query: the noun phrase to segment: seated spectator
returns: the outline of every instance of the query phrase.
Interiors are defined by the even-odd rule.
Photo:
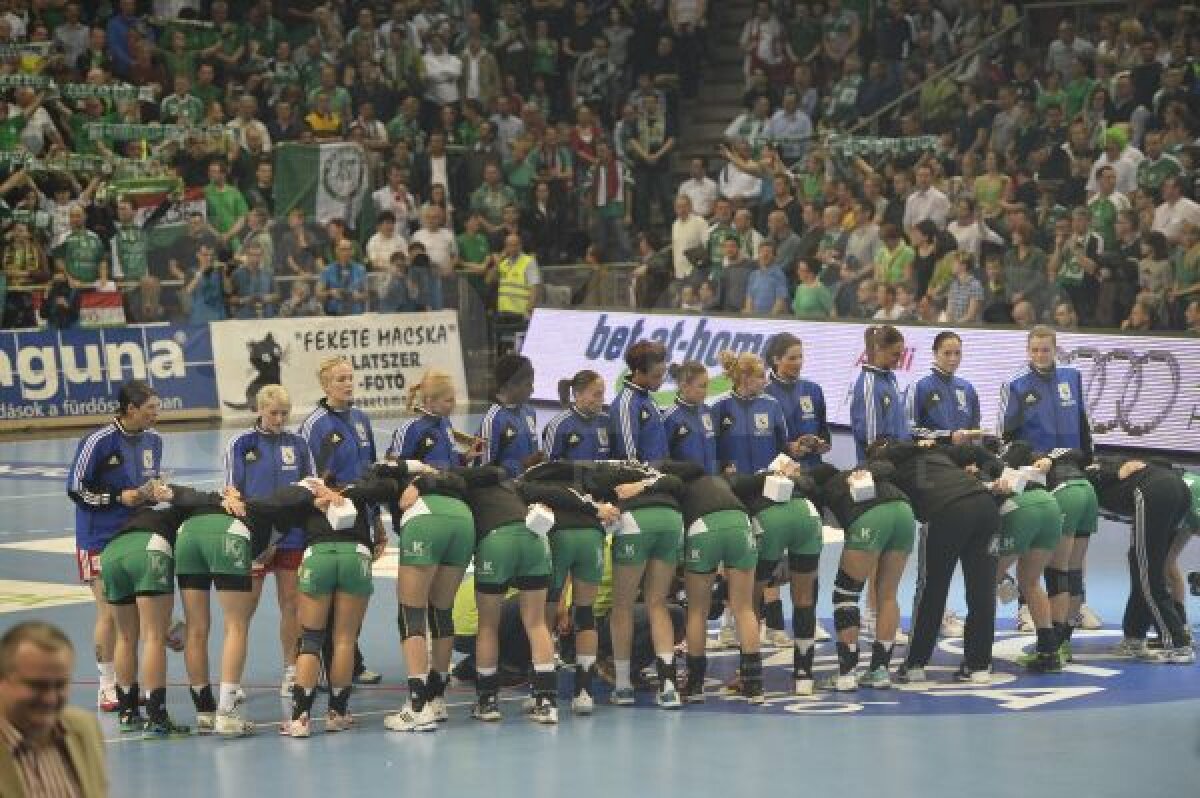
[[[894,322],[902,318],[907,310],[896,302],[897,294],[896,286],[891,284],[877,284],[876,289],[876,304],[877,308],[872,316],[873,320]]]
[[[755,267],[754,262],[742,257],[737,238],[726,238],[721,245],[722,255],[720,263],[709,271],[709,279],[717,281],[718,309],[724,312],[737,313],[742,312],[746,299],[746,288],[750,273]]]
[[[638,234],[638,266],[630,273],[633,280],[632,289],[635,307],[646,309],[658,307],[666,294],[673,275],[670,248],[662,246],[660,239],[653,231],[645,230]]]
[[[313,316],[320,316],[324,314],[320,302],[312,295],[309,280],[301,278],[292,281],[289,297],[281,303],[278,316],[287,318]]]
[[[1063,331],[1070,331],[1078,329],[1078,317],[1073,306],[1069,301],[1059,301],[1054,308],[1054,321],[1056,329]]]
[[[913,271],[914,251],[901,235],[900,231],[895,225],[885,224],[881,229],[881,243],[876,256],[874,272],[874,279],[879,282],[894,285],[905,283],[913,284],[915,280]]]
[[[1191,300],[1188,304],[1185,310],[1185,331],[1192,336],[1200,336],[1200,300]]]
[[[396,215],[390,211],[384,211],[376,217],[376,230],[368,241],[366,249],[367,259],[367,264],[372,272],[383,275],[389,273],[392,255],[397,252],[401,252],[407,255],[407,240],[397,229]]]
[[[1039,321],[1035,307],[1029,300],[1021,300],[1014,303],[1012,309],[1012,315],[1013,323],[1022,329],[1028,329],[1036,325]]]
[[[992,252],[985,255],[985,280],[983,284],[984,292],[982,319],[988,323],[1000,324],[1011,323],[1011,305],[1004,279],[1004,266],[998,253]]]
[[[1132,332],[1148,332],[1157,329],[1156,320],[1157,316],[1155,308],[1147,301],[1140,299],[1134,303],[1129,315],[1121,324],[1121,330]]]
[[[72,287],[65,271],[61,266],[56,266],[38,312],[41,317],[51,329],[65,330],[75,326],[79,320],[81,299],[79,290]],[[9,315],[6,311],[3,327],[8,328],[33,326],[32,322],[22,324],[20,319],[11,324]]]
[[[392,255],[386,274],[386,282],[382,283],[379,306],[381,312],[413,312],[428,309],[427,299],[428,287],[421,285],[416,274],[410,270],[405,253],[397,252]]]
[[[1139,285],[1138,301],[1144,303],[1153,316],[1155,326],[1161,326],[1168,317],[1168,300],[1172,279],[1172,269],[1169,259],[1169,249],[1165,235],[1161,232],[1153,231],[1143,235],[1141,258],[1138,265]]]
[[[251,243],[234,259],[241,263],[234,271],[230,280],[232,290],[229,297],[228,302],[234,318],[270,318],[275,316],[280,298],[271,269],[264,264],[263,251],[259,244]]]
[[[794,271],[796,282],[792,303],[792,313],[799,318],[813,319],[828,318],[832,315],[834,303],[830,289],[818,279],[819,266],[814,259],[800,258],[796,262]]]
[[[984,292],[979,280],[972,274],[973,257],[968,252],[959,252],[953,261],[954,265],[953,278],[946,292],[946,319],[949,324],[972,324],[981,320],[984,297]]]
[[[366,280],[366,270],[362,264],[354,260],[354,246],[348,239],[337,242],[335,253],[335,260],[324,268],[320,276],[315,296],[323,303],[325,313],[332,316],[357,314],[365,311],[368,292]]]
[[[751,271],[746,286],[746,298],[743,308],[744,313],[758,315],[781,315],[786,312],[788,300],[788,287],[786,277],[775,261],[775,250],[773,244],[765,240],[759,246],[756,268]]]
[[[698,215],[707,219],[712,215],[718,195],[717,183],[708,176],[705,159],[699,157],[695,157],[689,160],[688,178],[680,183],[677,194],[689,197],[693,211]]]

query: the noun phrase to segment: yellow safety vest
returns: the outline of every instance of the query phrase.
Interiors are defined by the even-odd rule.
[[[501,313],[509,313],[528,317],[532,292],[526,281],[526,272],[533,259],[530,255],[523,254],[514,261],[506,258],[501,260],[498,265],[499,282],[498,287],[497,311]]]

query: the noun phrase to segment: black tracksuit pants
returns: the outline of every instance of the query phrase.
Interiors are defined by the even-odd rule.
[[[906,662],[908,667],[923,667],[929,663],[936,643],[953,574],[958,563],[962,563],[968,612],[965,623],[964,648],[966,665],[973,671],[990,667],[995,624],[995,600],[997,559],[991,551],[992,540],[1000,530],[1000,518],[996,502],[990,495],[979,493],[955,500],[929,519],[920,541],[918,565],[919,570],[912,622],[912,632]]]
[[[1158,629],[1166,650],[1175,647],[1184,639],[1184,619],[1180,616],[1168,588],[1165,571],[1169,550],[1176,535],[1181,534],[1180,525],[1191,505],[1190,491],[1181,478],[1171,472],[1157,471],[1146,477],[1134,491],[1134,511],[1128,556],[1130,576],[1130,593],[1122,622],[1125,638],[1144,639],[1151,624]]]

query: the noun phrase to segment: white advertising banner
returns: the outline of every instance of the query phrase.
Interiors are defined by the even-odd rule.
[[[535,400],[557,401],[557,380],[584,368],[593,369],[607,379],[610,399],[626,368],[622,356],[629,345],[644,338],[665,344],[671,363],[699,359],[715,377],[719,373],[718,354],[724,349],[762,353],[771,336],[787,330],[805,341],[803,376],[823,386],[831,424],[849,425],[850,394],[864,360],[863,323],[538,309],[534,314],[522,350],[536,365]],[[1200,339],[1063,332],[1058,337],[1059,363],[1079,368],[1086,391],[1087,407],[1097,441],[1107,445],[1180,451],[1200,451]],[[995,431],[1001,385],[1025,365],[1026,333],[1020,330],[954,329],[963,339],[963,361],[958,375],[971,382],[979,392],[984,429]],[[944,328],[898,325],[905,337],[907,350],[896,371],[901,391],[931,370],[933,337]],[[674,386],[665,383],[659,402],[668,401]]]
[[[277,319],[233,320],[210,324],[222,418],[244,418],[254,416],[254,396],[264,384],[282,384],[290,393],[295,413],[306,413],[323,395],[316,375],[321,362],[331,356],[344,355],[355,368],[355,403],[368,413],[400,412],[405,409],[409,388],[417,383],[427,368],[437,368],[450,374],[459,390],[459,402],[466,402],[466,384],[456,312],[441,312]]]

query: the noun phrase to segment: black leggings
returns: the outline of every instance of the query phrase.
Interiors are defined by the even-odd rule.
[[[995,500],[988,494],[979,493],[957,499],[930,518],[921,536],[918,557],[919,570],[912,622],[912,634],[906,662],[909,667],[923,667],[928,664],[936,644],[955,567],[961,560],[968,608],[964,638],[965,662],[972,671],[990,667],[995,621],[996,558],[990,550],[992,540],[1000,528],[1000,517]]]
[[[1165,571],[1169,550],[1176,535],[1181,534],[1180,525],[1191,505],[1191,494],[1183,480],[1172,472],[1156,471],[1145,477],[1134,491],[1135,510],[1132,522],[1129,554],[1130,592],[1122,622],[1125,638],[1144,639],[1150,626],[1157,627],[1165,648],[1172,648],[1185,638],[1185,623],[1177,609],[1168,588]]]

